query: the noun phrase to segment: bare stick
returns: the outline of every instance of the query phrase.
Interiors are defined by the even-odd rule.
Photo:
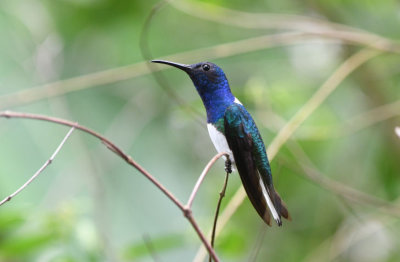
[[[220,153],[219,153],[212,158],[206,166],[198,179],[194,187],[192,192],[186,205],[186,208],[190,209],[200,186],[210,169],[218,159],[225,155],[228,159],[229,157],[229,156],[227,153],[223,152]]]
[[[195,230],[199,237],[206,247],[211,257],[217,262],[219,262],[220,261],[217,256],[214,250],[208,242],[204,235],[197,224],[192,214],[192,212],[190,209],[185,211],[184,214],[187,219],[188,219],[192,226]]]
[[[68,126],[73,127],[80,130],[85,132],[97,138],[106,145],[106,147],[122,158],[130,165],[136,168],[140,172],[155,185],[172,201],[182,210],[184,210],[183,206],[173,194],[171,193],[149,173],[129,156],[114,144],[106,138],[94,131],[88,128],[67,120],[58,118],[40,115],[34,114],[14,112],[9,111],[0,112],[0,117],[11,118],[22,118],[40,120],[46,121]]]
[[[230,173],[232,172],[231,167],[231,162],[228,157],[228,159],[226,161],[226,174],[224,184],[222,189],[220,193],[220,196],[218,201],[214,219],[212,232],[211,237],[211,246],[214,248],[215,235],[218,217],[219,215],[220,208],[222,201],[222,200],[225,195],[226,190]],[[210,255],[209,260],[209,262],[213,261],[212,260],[212,258]]]
[[[32,182],[52,163],[54,159],[61,149],[74,130],[75,128],[76,127],[72,127],[66,135],[62,141],[51,156],[40,168],[30,179],[19,188],[12,194],[7,197],[0,202],[0,206],[9,201],[23,190]]]
[[[34,114],[13,112],[9,111],[0,112],[0,117],[7,118],[21,118],[39,120],[55,123],[62,125],[69,126],[80,130],[93,136],[97,138],[106,145],[106,147],[123,159],[130,165],[137,169],[141,173],[166,195],[176,206],[180,209],[191,224],[209,253],[215,261],[219,261],[219,260],[215,252],[203,234],[194,218],[190,209],[185,207],[178,199],[147,171],[132,159],[129,155],[125,154],[122,150],[109,140],[103,136],[92,130],[88,128],[67,120],[58,118]]]
[[[219,261],[218,257],[213,249],[206,239],[193,217],[191,210],[187,208],[169,191],[148,172],[131,158],[130,156],[126,154],[119,148],[109,140],[103,136],[92,130],[88,128],[73,122],[62,119],[40,115],[24,113],[6,111],[4,112],[0,112],[0,117],[11,118],[22,118],[40,120],[51,122],[63,125],[70,126],[85,132],[97,138],[104,143],[106,147],[123,159],[130,165],[132,166],[140,172],[165,194],[184,214],[184,215],[189,221],[208,251],[215,261]]]

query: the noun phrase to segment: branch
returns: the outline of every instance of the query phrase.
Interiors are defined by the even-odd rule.
[[[0,206],[9,201],[23,190],[32,182],[52,163],[54,159],[61,149],[72,133],[76,127],[72,127],[66,135],[62,141],[51,156],[33,176],[19,188],[13,193],[4,199],[0,202]]]
[[[226,156],[229,160],[229,154],[224,152],[220,152],[222,153],[219,153],[212,158],[206,166],[198,179],[194,187],[192,192],[186,205],[186,208],[190,209],[194,200],[195,197],[202,182],[212,166],[214,165],[217,160],[223,156]]]
[[[209,243],[200,229],[197,223],[192,214],[191,209],[184,206],[178,199],[147,171],[132,159],[129,155],[125,154],[122,150],[109,140],[103,136],[92,130],[88,128],[67,120],[58,118],[34,114],[13,112],[9,111],[0,112],[0,117],[7,118],[19,118],[39,120],[55,123],[62,125],[69,126],[73,128],[78,129],[95,137],[105,144],[106,147],[123,159],[130,165],[132,166],[145,176],[151,182],[158,188],[182,211],[184,215],[188,220],[196,232],[209,253],[213,258],[216,262],[220,261],[219,260],[214,250]]]
[[[220,197],[219,197],[216,209],[212,231],[211,238],[211,246],[214,248],[215,235],[216,231],[218,216],[219,218],[219,213],[223,197],[225,196],[225,194],[228,182],[229,176],[230,173],[232,172],[231,167],[231,163],[229,159],[226,160],[226,164],[227,170],[226,175],[223,187],[220,193]],[[213,261],[212,260],[211,255],[209,258],[209,262]]]
[[[50,122],[56,123],[62,125],[73,127],[91,135],[99,139],[109,149],[120,157],[124,159],[128,164],[136,168],[140,172],[155,185],[173,202],[182,210],[184,209],[183,205],[179,202],[175,196],[171,193],[149,173],[129,156],[109,140],[96,132],[88,128],[67,120],[58,118],[40,115],[34,114],[5,111],[0,113],[0,117],[11,118],[20,118],[40,120]]]

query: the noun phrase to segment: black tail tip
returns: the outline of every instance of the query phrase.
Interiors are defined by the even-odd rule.
[[[275,190],[274,194],[275,192],[275,207],[276,207],[279,214],[279,218],[275,220],[277,221],[278,226],[282,226],[282,221],[281,217],[282,217],[290,221],[291,221],[291,217],[289,213],[286,205],[277,192]]]

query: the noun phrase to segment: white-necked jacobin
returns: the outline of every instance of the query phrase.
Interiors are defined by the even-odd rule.
[[[274,188],[272,179],[272,175],[270,166],[266,152],[265,146],[254,121],[246,109],[232,93],[225,74],[221,68],[214,64],[209,62],[205,62],[189,65],[182,64],[161,60],[154,60],[151,62],[166,64],[180,69],[184,71],[189,75],[195,86],[202,100],[206,110],[207,116],[207,125],[210,137],[215,147],[218,152],[227,152],[232,163],[233,167],[237,168],[245,190],[251,202],[258,213],[267,224],[271,226],[270,217],[270,212],[278,225],[282,225],[281,217],[288,219],[290,218],[287,208]]]

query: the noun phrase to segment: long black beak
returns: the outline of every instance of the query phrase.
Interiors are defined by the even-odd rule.
[[[169,65],[180,69],[186,72],[187,72],[192,69],[191,68],[190,65],[183,64],[177,63],[172,62],[163,60],[152,60],[151,62],[155,63],[159,63]]]

